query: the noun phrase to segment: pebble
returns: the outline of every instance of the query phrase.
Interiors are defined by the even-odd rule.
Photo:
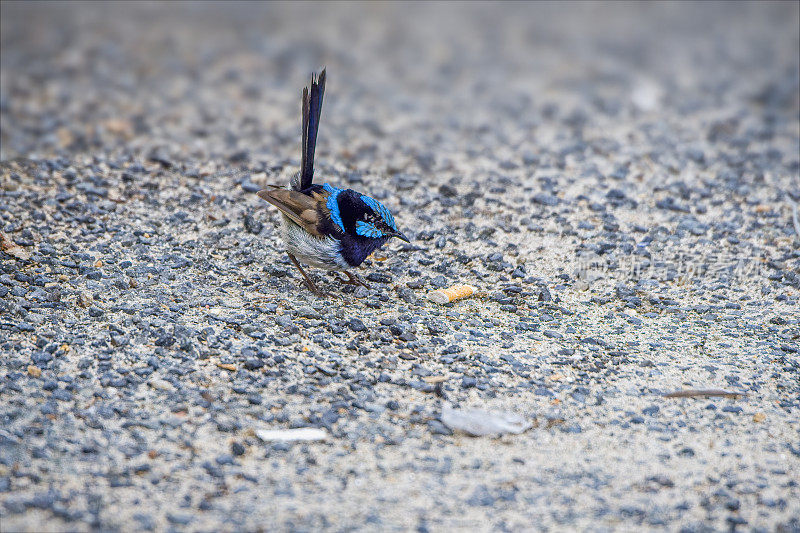
[[[366,331],[366,327],[362,320],[357,318],[353,318],[346,323],[349,329],[355,332],[361,332]]]

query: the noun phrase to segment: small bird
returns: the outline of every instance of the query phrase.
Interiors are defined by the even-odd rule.
[[[290,190],[278,185],[268,185],[269,189],[258,191],[258,196],[277,207],[282,215],[282,235],[290,259],[302,275],[308,288],[317,296],[328,296],[326,292],[320,291],[301,265],[303,263],[330,271],[343,271],[349,280],[339,279],[343,283],[367,286],[357,275],[348,270],[357,267],[373,252],[382,246],[394,236],[409,243],[408,238],[398,230],[391,212],[379,201],[351,189],[341,189],[328,184],[313,184],[314,156],[325,86],[326,72],[324,68],[317,79],[313,74],[310,89],[305,87],[302,94],[302,147],[301,170],[290,179]]]

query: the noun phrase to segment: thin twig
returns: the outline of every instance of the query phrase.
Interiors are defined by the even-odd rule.
[[[680,398],[703,397],[729,397],[733,398],[747,396],[747,392],[735,391],[727,391],[720,389],[688,389],[671,392],[663,395],[666,398]]]

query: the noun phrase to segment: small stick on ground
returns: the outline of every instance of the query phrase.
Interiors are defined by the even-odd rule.
[[[735,391],[727,391],[719,389],[686,389],[664,394],[663,397],[668,398],[681,398],[704,397],[727,397],[734,398],[747,396],[747,392]]]

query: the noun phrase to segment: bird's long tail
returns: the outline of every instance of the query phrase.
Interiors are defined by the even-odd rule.
[[[299,180],[292,180],[293,189],[304,190],[311,186],[313,179],[313,170],[316,142],[320,119],[323,98],[325,87],[326,72],[324,68],[317,79],[313,74],[310,89],[306,87],[303,91],[302,113],[303,117],[302,150],[302,162]]]

